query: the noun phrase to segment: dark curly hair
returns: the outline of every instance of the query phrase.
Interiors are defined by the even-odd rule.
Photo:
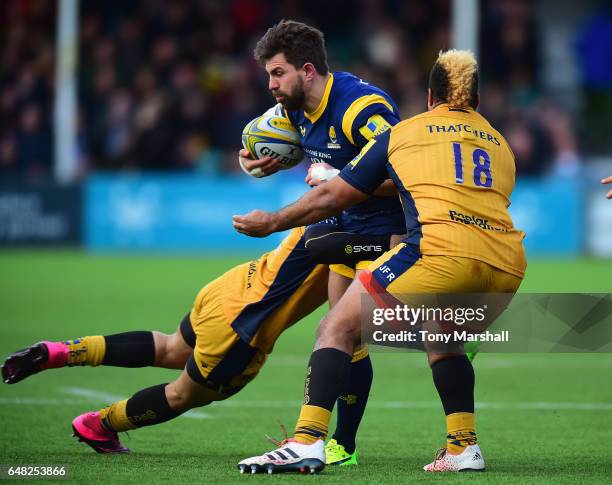
[[[323,33],[317,29],[300,22],[288,20],[282,20],[269,29],[256,45],[254,52],[254,58],[262,65],[274,56],[280,53],[284,54],[288,63],[299,69],[306,63],[312,63],[319,74],[326,75],[329,71]]]

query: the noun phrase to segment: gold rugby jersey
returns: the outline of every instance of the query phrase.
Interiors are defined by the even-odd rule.
[[[471,108],[460,109],[441,104],[431,110],[401,122],[369,142],[355,159],[340,172],[341,178],[360,191],[371,194],[386,178],[391,178],[399,189],[408,233],[405,242],[416,246],[422,255],[445,255],[467,257],[482,261],[519,277],[524,277],[526,262],[522,241],[525,234],[515,228],[508,211],[509,199],[515,184],[515,162],[513,153],[503,136],[489,124],[485,118]]]
[[[276,249],[263,255],[258,259],[240,265],[230,270],[211,283],[220,287],[223,297],[222,305],[226,321],[240,337],[244,341],[266,353],[270,353],[279,335],[286,329],[312,312],[327,300],[327,287],[328,269],[326,265],[318,265],[312,262],[308,252],[304,245],[304,228],[297,228],[292,230]],[[207,292],[205,287],[201,292]]]

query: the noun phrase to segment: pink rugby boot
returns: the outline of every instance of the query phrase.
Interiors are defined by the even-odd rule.
[[[62,367],[66,365],[69,352],[68,346],[60,342],[56,342],[42,341],[12,354],[6,359],[2,367],[2,377],[5,384],[14,384],[26,378],[43,370]]]
[[[101,422],[99,412],[87,412],[75,418],[72,423],[72,427],[74,432],[73,436],[77,438],[79,442],[84,442],[99,453],[128,453],[131,451],[119,442],[118,433],[105,429]]]

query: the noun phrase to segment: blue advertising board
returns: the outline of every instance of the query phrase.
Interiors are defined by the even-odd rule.
[[[84,192],[84,241],[89,249],[178,250],[244,252],[262,251],[274,248],[282,238],[279,234],[262,239],[250,238],[235,232],[231,223],[232,215],[246,213],[255,208],[274,210],[294,200],[307,190],[306,185],[294,178],[279,174],[265,179],[251,179],[247,177],[215,179],[187,175],[127,176],[95,175],[87,180]],[[512,199],[511,212],[516,226],[527,233],[525,244],[529,255],[574,255],[582,251],[584,228],[583,188],[579,182],[571,179],[543,180],[519,179]]]
[[[202,250],[229,251],[272,250],[282,238],[279,234],[260,239],[254,239],[237,233],[232,226],[232,214],[243,214],[255,209],[273,210],[301,195],[306,188],[305,184],[276,179],[214,179],[187,175],[141,176],[94,175],[87,180],[84,193],[85,205],[85,244],[91,249]]]
[[[518,179],[511,200],[510,212],[516,227],[526,232],[526,237],[524,242],[528,256],[573,256],[582,251],[584,243],[585,225],[584,186],[579,180],[563,178],[547,179],[523,179]]]

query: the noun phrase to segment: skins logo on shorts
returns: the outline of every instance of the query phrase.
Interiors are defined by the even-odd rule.
[[[303,126],[299,126],[299,129],[302,137],[304,137],[306,134],[306,128]]]
[[[346,245],[345,247],[345,251],[348,255],[354,252],[357,253],[366,251],[370,251],[381,252],[382,250],[382,246],[378,245],[356,245],[352,246],[350,245]]]

